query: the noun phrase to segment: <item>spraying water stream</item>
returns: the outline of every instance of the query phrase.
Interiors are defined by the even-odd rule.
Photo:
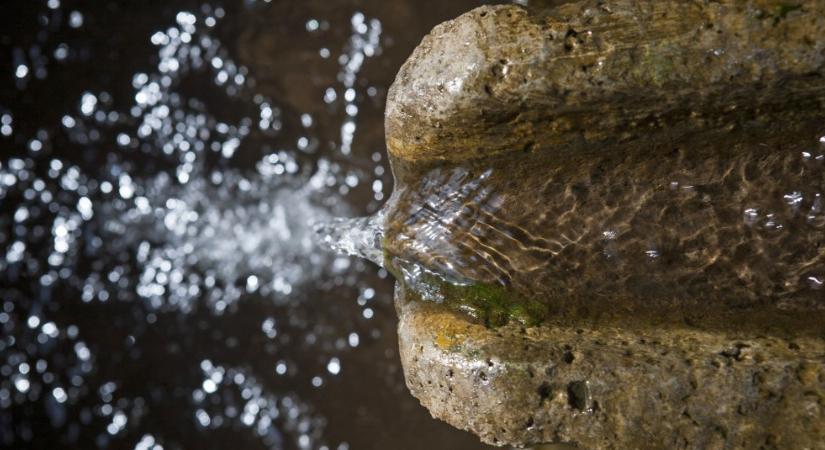
[[[523,322],[583,320],[641,324],[646,322],[718,328],[749,327],[783,333],[821,333],[823,262],[822,244],[823,132],[820,118],[735,132],[710,132],[708,136],[697,135],[664,158],[653,157],[651,150],[630,145],[597,150],[559,162],[553,154],[521,154],[453,163],[405,164],[397,174],[397,188],[382,211],[374,217],[335,223],[324,239],[334,247],[384,265],[423,299],[449,303],[493,325],[515,318]]]

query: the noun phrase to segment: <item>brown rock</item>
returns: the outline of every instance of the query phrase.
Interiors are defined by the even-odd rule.
[[[811,0],[791,3],[763,0],[742,2],[666,1],[632,2],[573,1],[540,14],[513,6],[482,7],[435,28],[402,68],[388,94],[386,136],[398,185],[388,208],[385,253],[397,272],[425,269],[434,291],[441,304],[421,301],[421,286],[401,287],[396,293],[401,357],[409,389],[433,415],[492,444],[520,446],[556,442],[588,449],[825,448],[825,308],[818,274],[825,274],[825,213],[819,200],[825,181],[816,143],[825,115],[825,2]],[[536,302],[546,308],[542,326],[525,319]]]
[[[481,7],[434,28],[402,67],[388,95],[385,125],[388,149],[393,156],[410,160],[460,160],[529,148],[563,155],[597,142],[631,137],[655,128],[684,129],[723,127],[749,115],[807,105],[821,106],[824,88],[821,81],[825,59],[825,2],[817,0],[786,2],[771,0],[741,1],[589,1],[567,3],[538,16],[516,6]]]
[[[393,260],[420,265],[453,281],[506,288],[516,296],[537,301],[530,314],[562,322],[581,319],[614,324],[626,322],[731,329],[824,335],[825,215],[822,195],[825,191],[825,106],[825,1],[810,1],[790,6],[773,2],[582,2],[565,4],[538,16],[516,6],[482,7],[435,28],[406,62],[389,92],[385,130],[398,186],[388,207],[384,251]],[[490,314],[485,299],[470,307],[477,316]]]
[[[548,442],[569,443],[583,449],[825,449],[825,345],[821,339],[801,338],[795,340],[671,329],[632,330],[612,328],[541,327],[525,328],[512,324],[491,330],[439,305],[410,299],[402,290],[397,296],[401,358],[408,388],[435,417],[478,435],[486,444],[522,446]]]

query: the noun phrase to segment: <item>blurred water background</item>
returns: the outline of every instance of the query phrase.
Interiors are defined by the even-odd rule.
[[[468,0],[304,0],[142,1],[14,0],[3,2],[0,29],[0,447],[19,449],[93,448],[106,449],[482,449],[476,438],[435,420],[407,393],[398,361],[391,276],[364,261],[332,254],[317,247],[309,223],[337,216],[361,216],[375,212],[393,189],[383,139],[382,117],[386,91],[402,62],[431,27],[482,3]]]

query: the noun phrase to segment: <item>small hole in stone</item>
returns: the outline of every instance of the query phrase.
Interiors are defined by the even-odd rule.
[[[552,388],[550,384],[545,382],[539,386],[537,391],[539,396],[540,396],[540,403],[541,403],[545,402],[543,401],[549,398],[552,392]]]
[[[570,351],[569,350],[564,352],[563,357],[563,361],[568,364],[570,364],[574,362],[575,358],[574,354]]]
[[[487,376],[485,372],[481,371],[479,374],[479,379],[483,381],[485,381],[487,380]]]
[[[534,419],[531,415],[527,420],[526,427],[528,429],[534,426]]]
[[[531,141],[525,144],[523,148],[523,151],[527,153],[532,152],[535,146],[535,143]]]
[[[567,389],[569,405],[575,409],[582,411],[586,411],[590,410],[589,404],[590,400],[589,388],[586,381],[574,381],[569,384]]]

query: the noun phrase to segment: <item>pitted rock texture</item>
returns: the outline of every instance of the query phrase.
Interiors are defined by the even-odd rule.
[[[401,69],[388,95],[385,125],[388,150],[395,156],[409,160],[456,160],[523,150],[553,151],[563,157],[580,147],[642,135],[653,129],[668,128],[671,133],[698,128],[722,128],[738,122],[769,116],[777,110],[791,116],[805,106],[821,107],[824,87],[821,81],[825,64],[825,2],[818,0],[788,2],[772,0],[678,1],[589,0],[564,4],[538,15],[516,6],[481,7],[434,28]]]
[[[791,340],[683,330],[628,330],[609,328],[543,327],[527,328],[511,325],[492,330],[436,304],[412,300],[402,291],[397,296],[401,357],[408,388],[435,417],[476,434],[485,442],[495,445],[525,446],[548,442],[566,443],[584,449],[825,449],[825,345],[820,339],[804,338]]]
[[[591,1],[569,2],[538,14],[516,6],[481,7],[435,28],[403,66],[389,92],[385,121],[387,143],[397,183],[386,213],[385,257],[407,283],[396,293],[401,357],[409,389],[432,414],[493,444],[520,446],[554,442],[590,449],[825,448],[825,204],[825,1]],[[537,302],[546,307],[542,326],[516,320],[491,323],[476,310],[520,317]],[[435,290],[418,282],[439,279]]]

